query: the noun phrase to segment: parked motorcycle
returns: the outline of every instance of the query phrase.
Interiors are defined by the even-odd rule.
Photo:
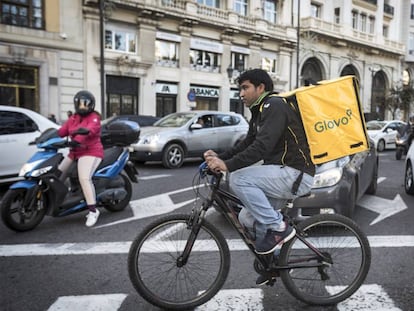
[[[59,138],[56,129],[49,129],[44,132],[33,142],[40,149],[23,166],[19,174],[25,179],[12,184],[4,196],[0,207],[2,220],[7,227],[15,231],[27,231],[33,229],[41,222],[45,215],[60,217],[70,215],[87,209],[87,207],[77,175],[76,160],[68,172],[68,178],[65,182],[59,179],[61,172],[58,167],[64,156],[58,149],[74,147],[77,143],[66,138]],[[129,145],[137,141],[141,130],[136,122],[123,121],[112,124],[102,131],[101,139],[104,145],[104,157],[93,176],[97,199],[97,207],[103,207],[112,212],[122,211],[128,204],[132,195],[132,187],[131,182],[138,182],[137,177],[138,173],[135,167],[129,160]],[[86,134],[85,129],[81,129],[72,134]]]
[[[397,132],[396,140],[395,145],[396,143],[396,160],[400,160],[402,157],[402,156],[407,154],[409,147],[411,143],[411,133],[410,131],[406,131],[403,135],[401,135],[398,133]]]

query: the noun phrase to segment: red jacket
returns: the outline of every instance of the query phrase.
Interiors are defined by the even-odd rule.
[[[58,136],[63,137],[70,136],[74,140],[82,144],[78,147],[72,148],[69,154],[69,158],[76,160],[80,157],[86,155],[98,157],[103,159],[103,147],[100,136],[101,132],[101,128],[100,117],[97,113],[93,112],[85,116],[77,114],[72,115],[61,127],[58,131]],[[88,135],[71,135],[71,133],[81,127],[86,128],[90,131]]]

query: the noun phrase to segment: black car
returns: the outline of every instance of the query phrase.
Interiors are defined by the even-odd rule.
[[[160,119],[161,118],[149,115],[116,115],[102,121],[102,126],[104,127],[114,122],[126,120],[136,122],[141,127],[152,126],[156,121]]]

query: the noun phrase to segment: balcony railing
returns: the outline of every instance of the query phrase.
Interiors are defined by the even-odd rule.
[[[310,17],[301,19],[301,28],[304,30],[308,30],[335,38],[356,42],[367,45],[382,49],[394,50],[396,53],[400,53],[404,52],[405,46],[398,42],[390,40],[385,38],[382,44],[378,45],[373,34],[359,31],[354,29],[351,36],[344,27],[338,24],[325,21],[316,18]]]

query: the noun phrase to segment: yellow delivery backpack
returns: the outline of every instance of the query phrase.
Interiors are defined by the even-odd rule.
[[[309,145],[311,153],[311,157],[314,164],[319,164],[345,156],[368,150],[369,148],[364,116],[361,106],[359,95],[359,86],[355,76],[345,76],[337,79],[321,81],[314,85],[299,88],[288,93],[278,94],[286,99],[288,103],[292,103],[298,107]]]

